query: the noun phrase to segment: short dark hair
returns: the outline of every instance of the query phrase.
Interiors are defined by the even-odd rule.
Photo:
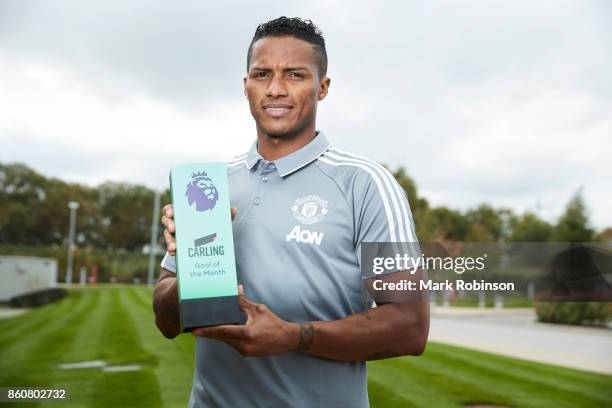
[[[250,66],[253,44],[260,39],[268,36],[273,37],[289,36],[306,41],[315,46],[315,51],[318,56],[318,65],[320,78],[325,77],[327,70],[327,56],[324,39],[322,33],[318,27],[313,24],[311,20],[303,20],[297,17],[289,18],[283,16],[276,19],[260,24],[257,28],[249,46],[247,57],[247,73]]]

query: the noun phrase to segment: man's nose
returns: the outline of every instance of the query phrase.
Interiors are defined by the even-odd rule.
[[[269,83],[269,85],[266,91],[266,96],[274,98],[287,95],[287,90],[284,83],[282,76],[274,75]]]

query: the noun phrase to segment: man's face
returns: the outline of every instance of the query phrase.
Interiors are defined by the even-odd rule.
[[[287,36],[282,37],[264,37],[253,44],[249,70],[244,80],[244,92],[249,101],[250,109],[259,130],[271,137],[278,138],[294,136],[315,123],[317,102],[325,97],[330,82],[329,78],[320,79],[318,73],[317,56],[313,45],[305,41]]]

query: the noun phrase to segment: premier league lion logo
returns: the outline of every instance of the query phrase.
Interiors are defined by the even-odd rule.
[[[218,199],[218,192],[211,179],[208,177],[206,172],[197,172],[192,174],[192,180],[187,186],[186,197],[188,197],[189,206],[196,202],[196,211],[200,212],[213,209]]]

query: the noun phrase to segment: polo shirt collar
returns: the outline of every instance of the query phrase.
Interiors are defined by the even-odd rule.
[[[284,177],[302,168],[315,160],[328,149],[330,143],[321,131],[317,131],[314,139],[300,149],[274,161],[276,167],[281,177]],[[259,154],[257,146],[257,140],[255,140],[246,156],[246,163],[248,168],[252,169],[259,160],[263,160],[263,157]]]

